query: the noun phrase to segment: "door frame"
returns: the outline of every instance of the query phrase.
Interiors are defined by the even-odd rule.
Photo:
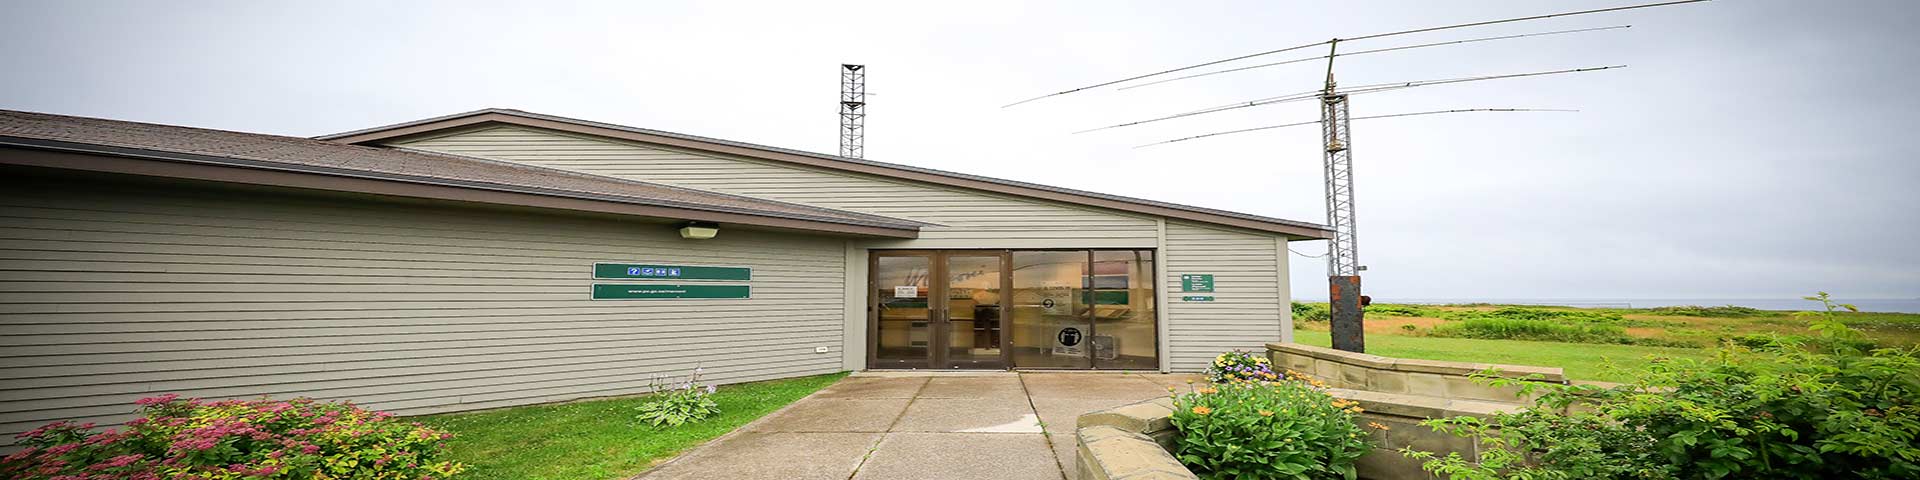
[[[929,370],[950,370],[961,368],[951,363],[948,353],[952,332],[951,313],[949,303],[950,281],[948,261],[950,257],[996,257],[1000,260],[999,331],[997,348],[1000,352],[998,365],[981,368],[968,368],[978,370],[1009,370],[1013,368],[1011,351],[1008,347],[1012,335],[1007,329],[1012,313],[1010,249],[869,249],[867,257],[866,304],[867,332],[866,363],[868,369],[900,369],[877,366],[880,337],[879,330],[878,259],[885,256],[898,257],[928,257],[928,355],[925,368]],[[903,369],[915,369],[920,368],[909,366]]]

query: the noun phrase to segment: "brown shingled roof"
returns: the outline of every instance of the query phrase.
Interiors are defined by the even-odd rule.
[[[0,110],[0,145],[94,153],[180,154],[206,161],[232,160],[238,162],[227,166],[298,170],[308,173],[369,177],[402,182],[415,182],[568,197],[680,209],[750,215],[791,220],[872,227],[910,232],[928,224],[895,218],[704,191],[486,159],[429,152],[362,146],[314,139],[7,110]],[[89,147],[112,147],[111,152]]]

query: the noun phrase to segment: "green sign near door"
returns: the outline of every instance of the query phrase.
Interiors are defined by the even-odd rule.
[[[1181,274],[1182,291],[1187,292],[1214,292],[1214,276],[1211,274]]]
[[[662,284],[603,284],[597,283],[592,285],[591,298],[595,300],[679,299],[743,299],[750,298],[750,287],[745,285],[684,285]]]
[[[751,281],[752,269],[747,267],[690,266],[650,264],[616,263],[595,263],[593,267],[593,278],[604,279],[641,279]]]

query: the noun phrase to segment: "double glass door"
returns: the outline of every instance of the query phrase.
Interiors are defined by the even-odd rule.
[[[1003,349],[1003,321],[1008,299],[1004,294],[1006,251],[876,251],[872,254],[869,315],[873,345],[869,364],[874,368],[1006,369],[1008,365]]]
[[[1154,369],[1159,367],[1152,250],[950,250],[942,251],[872,251],[869,273],[870,368],[1004,369],[1009,368],[1067,369]]]

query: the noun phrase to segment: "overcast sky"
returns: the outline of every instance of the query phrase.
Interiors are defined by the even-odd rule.
[[[302,136],[332,133],[488,107],[501,107],[829,153],[836,151],[838,64],[868,64],[871,98],[867,152],[869,159],[1317,222],[1325,219],[1317,126],[1310,126],[1135,149],[1138,144],[1208,132],[1317,119],[1314,103],[1292,103],[1079,135],[1076,130],[1319,87],[1323,65],[1307,63],[1122,91],[1090,91],[1003,109],[1003,104],[1044,93],[1209,60],[1343,36],[1634,3],[1626,1],[1364,2],[1001,2],[501,2],[9,1],[0,4],[0,108]],[[1368,294],[1384,298],[1765,298],[1827,290],[1848,298],[1920,298],[1920,139],[1915,73],[1920,71],[1920,2],[1722,1],[1352,42],[1342,49],[1368,49],[1487,36],[1629,24],[1629,29],[1460,45],[1341,58],[1336,75],[1349,85],[1624,64],[1627,69],[1421,88],[1353,97],[1353,116],[1476,107],[1575,108],[1579,113],[1484,113],[1354,121],[1360,250]],[[1325,298],[1324,261],[1295,256],[1292,271],[1298,297]],[[1293,249],[1318,256],[1324,242],[1298,242]]]

